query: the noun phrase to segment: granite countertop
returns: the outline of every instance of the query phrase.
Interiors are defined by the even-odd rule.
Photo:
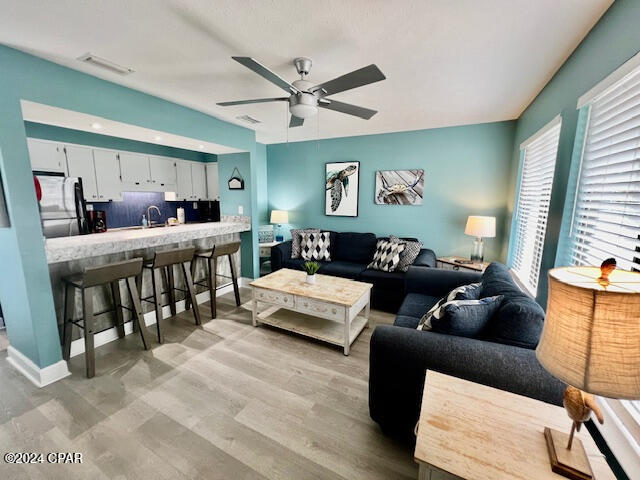
[[[216,222],[189,224],[141,229],[130,228],[114,229],[102,233],[46,239],[45,245],[48,264],[82,259],[97,256],[171,244],[214,236],[247,231],[251,229],[250,222],[240,221],[224,221]]]

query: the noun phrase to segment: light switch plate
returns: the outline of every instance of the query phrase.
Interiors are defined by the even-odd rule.
[[[243,206],[241,205],[239,206],[238,207],[238,213],[239,215],[243,215]]]
[[[94,207],[93,209],[93,204],[89,203],[86,203],[86,210],[89,211],[93,211]]]
[[[198,207],[198,206],[197,202],[193,202],[193,209],[197,209]]]

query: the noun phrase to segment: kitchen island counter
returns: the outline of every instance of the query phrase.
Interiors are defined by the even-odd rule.
[[[77,236],[46,239],[45,246],[48,264],[72,261],[135,250],[158,247],[224,235],[249,231],[251,227],[249,221],[222,221],[216,222],[189,224],[183,224],[174,226],[139,229],[128,228],[108,230],[107,232]]]

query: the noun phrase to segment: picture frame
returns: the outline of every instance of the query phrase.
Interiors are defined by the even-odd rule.
[[[375,178],[374,201],[376,205],[397,205],[418,206],[423,204],[424,188],[424,179],[425,173],[423,169],[414,169],[412,170],[386,170],[376,171]]]
[[[332,216],[336,216],[357,217],[359,205],[359,187],[360,165],[360,161],[346,161],[344,162],[327,162],[325,165],[325,215]]]

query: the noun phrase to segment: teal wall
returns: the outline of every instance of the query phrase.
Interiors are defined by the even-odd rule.
[[[252,212],[252,186],[253,184],[250,173],[250,157],[248,153],[237,153],[233,154],[217,155],[219,177],[221,214],[226,215],[239,215],[238,209],[239,205],[243,207],[243,215],[253,217]],[[251,250],[246,246],[251,245],[252,239],[252,232],[246,232],[241,235],[241,241],[242,245],[241,254],[242,276],[248,277],[252,277],[253,261],[251,255]],[[232,176],[234,168],[237,168],[245,182],[243,190],[230,190],[228,184],[228,179]]]
[[[571,190],[570,180],[571,162],[579,113],[577,109],[578,98],[585,93],[637,53],[640,47],[640,2],[632,0],[617,0],[608,10],[540,93],[522,114],[517,123],[509,184],[513,186],[510,195],[509,219],[511,217],[518,179],[519,156],[518,147],[521,142],[533,134],[557,115],[562,114],[562,125],[546,236],[538,292],[538,302],[546,306],[547,290],[547,271],[554,266],[559,241],[567,189]]]
[[[216,161],[216,156],[202,152],[183,149],[99,134],[49,125],[24,121],[27,137],[83,145],[154,155],[204,162]]]
[[[463,234],[468,215],[495,215],[498,220],[497,238],[486,240],[486,259],[503,261],[502,250],[505,234],[504,228],[508,191],[508,181],[515,128],[515,121],[502,122],[365,136],[271,145],[267,145],[269,209],[289,210],[291,224],[300,227],[312,226],[340,231],[372,232],[381,235],[393,234],[416,237],[439,255],[469,255],[473,239]],[[360,161],[359,214],[357,218],[325,216],[325,162]],[[375,172],[380,169],[425,169],[425,190],[423,206],[375,205],[374,200]]]
[[[254,131],[224,121],[183,106],[102,80],[4,46],[0,46],[0,149],[2,153],[0,168],[11,225],[9,228],[0,228],[0,261],[3,267],[0,277],[0,302],[3,308],[11,345],[41,367],[57,363],[61,356],[48,269],[26,144],[26,132],[20,105],[20,99],[28,100],[152,129],[226,145],[249,152],[251,162],[258,155]],[[252,219],[251,248],[251,274],[257,262],[257,219]],[[257,196],[251,193],[251,203],[257,203]],[[255,176],[255,168],[248,175]]]

